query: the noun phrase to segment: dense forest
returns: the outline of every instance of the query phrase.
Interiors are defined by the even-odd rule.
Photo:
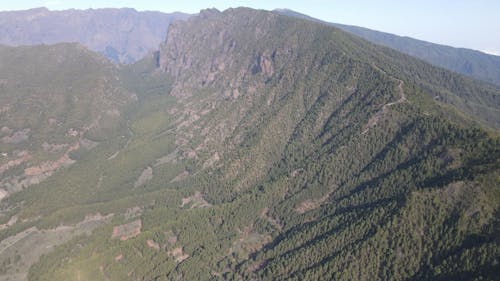
[[[70,161],[36,183],[8,190],[9,196],[1,201],[3,227],[0,231],[0,272],[15,277],[23,267],[28,280],[496,280],[500,269],[500,150],[499,127],[500,92],[497,88],[436,67],[390,49],[372,44],[328,25],[269,12],[240,8],[223,11],[209,10],[169,27],[168,38],[156,53],[132,65],[116,67],[71,44],[58,46],[82,64],[98,67],[102,72],[78,69],[76,75],[93,72],[100,100],[101,117],[82,121],[78,114],[96,108],[82,101],[95,91],[66,80],[54,84],[53,99],[39,106],[44,115],[7,126],[14,131],[30,127],[28,140],[17,143],[2,142],[0,148],[10,155],[28,145],[31,158],[2,172],[11,179],[27,177],[26,170],[67,153]],[[44,128],[48,118],[62,119],[57,110],[75,118],[74,123]],[[81,143],[75,150],[42,149],[44,144]],[[69,58],[63,54],[51,56],[45,45],[33,49],[63,61]],[[64,139],[49,139],[57,129],[68,133]],[[45,251],[49,237],[62,237]],[[15,105],[15,94],[0,97]],[[1,115],[5,119],[16,112],[16,106]],[[69,87],[79,89],[77,94],[57,89]],[[15,85],[3,82],[2,89],[15,89]],[[75,64],[61,65],[59,69],[72,70]],[[5,241],[17,241],[18,246],[9,248]],[[15,251],[31,247],[33,254]],[[14,135],[3,131],[2,140]],[[47,61],[32,62],[37,67]],[[0,52],[25,52],[11,49]]]
[[[471,49],[452,47],[433,43],[412,38],[369,29],[367,28],[336,23],[328,23],[288,9],[279,9],[274,12],[289,16],[301,18],[330,25],[338,28],[376,44],[394,49],[398,51],[423,60],[433,65],[447,69],[473,78],[500,86],[500,57]]]

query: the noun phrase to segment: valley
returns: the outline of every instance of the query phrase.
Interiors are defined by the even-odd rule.
[[[499,88],[467,78],[390,49],[372,44],[332,26],[262,10],[238,8],[221,12],[211,8],[187,19],[169,24],[167,37],[157,51],[130,65],[117,65],[77,44],[22,47],[0,47],[0,99],[1,103],[0,160],[0,280],[415,280],[495,280],[499,270],[500,201]]]

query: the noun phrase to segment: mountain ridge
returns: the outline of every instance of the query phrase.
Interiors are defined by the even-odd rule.
[[[500,56],[492,55],[476,50],[465,48],[452,47],[447,45],[434,43],[406,36],[402,36],[357,26],[326,22],[292,10],[286,9],[277,9],[276,12],[290,16],[297,17],[330,25],[340,28],[348,32],[361,37],[371,42],[398,50],[399,51],[424,60],[434,65],[441,67],[487,82],[500,86]]]
[[[114,134],[105,134],[97,145],[74,155],[75,163],[36,185],[2,200],[2,246],[12,243],[20,250],[30,243],[32,251],[17,253],[13,250],[0,253],[0,271],[14,273],[21,263],[30,261],[29,280],[362,280],[451,280],[462,279],[495,280],[498,269],[499,190],[500,156],[498,130],[485,129],[469,111],[476,106],[483,111],[497,107],[498,89],[433,66],[388,48],[378,46],[333,27],[253,9],[241,8],[223,11],[208,10],[195,17],[172,25],[159,52],[133,65],[119,66],[108,64],[117,82],[138,97],[120,111],[121,128]],[[78,229],[90,221],[103,223],[84,235],[70,237],[37,260],[30,256],[48,245],[37,237],[47,237],[67,227]],[[41,232],[20,240],[32,227]]]
[[[478,82],[466,77],[433,67],[423,61],[407,55],[401,55],[397,52],[391,51],[393,49],[381,48],[369,46],[372,52],[377,55],[369,54],[370,58],[373,62],[378,63],[376,67],[381,68],[392,76],[397,76],[403,73],[407,75],[413,75],[429,81],[435,80],[437,77],[444,78],[445,84],[440,85],[441,82],[430,84],[427,82],[422,83],[416,82],[420,84],[419,86],[424,88],[434,97],[446,103],[450,103],[459,108],[465,113],[478,117],[494,127],[500,126],[497,118],[500,108],[500,98],[497,93],[498,87]],[[202,71],[203,75],[208,76],[199,83],[210,83],[216,78],[214,75],[219,72],[226,72],[225,66],[220,66],[214,57],[215,62],[211,62],[209,69],[197,67],[191,68],[191,71]],[[271,63],[270,57],[274,55],[273,51],[268,50],[266,54],[250,54],[255,56],[257,67],[266,72],[265,65],[259,65]],[[349,54],[353,56],[366,58],[367,54],[366,50],[359,48],[355,46],[349,47],[339,44],[342,48],[343,55]],[[185,43],[183,48],[176,46],[176,38],[170,38],[175,53],[171,55],[174,57],[183,57],[182,50],[187,48]],[[188,61],[183,61],[179,63],[173,60],[176,64],[176,71],[189,68],[192,62]],[[166,68],[165,59],[169,55],[164,53],[160,47],[159,65],[164,69]],[[207,10],[206,16],[203,12],[200,18],[204,18],[225,13],[220,11]],[[223,52],[230,51],[234,51],[235,46],[222,46],[214,45],[213,48],[222,48]],[[358,40],[356,36],[345,40],[352,40],[366,48],[368,48],[364,40]],[[409,68],[405,65],[406,61],[410,62],[417,67]],[[234,69],[235,73],[246,72],[242,69]],[[391,61],[392,66],[384,66],[387,61]],[[478,94],[477,98],[470,96],[471,92]],[[205,60],[205,58],[198,57],[197,62]],[[169,73],[175,77],[180,73]],[[171,34],[171,37],[177,36],[179,34]],[[182,25],[184,22],[180,22],[176,25]],[[224,34],[220,33],[222,41]],[[443,88],[453,89],[451,91],[447,90]],[[317,23],[319,27],[322,23]],[[476,87],[484,88],[480,90]],[[238,8],[242,10],[247,8]],[[165,70],[169,72],[169,68]],[[235,84],[234,80],[231,84]],[[229,9],[226,11],[233,11]],[[176,89],[174,86],[174,93]]]
[[[178,19],[185,19],[189,15],[177,12],[169,14],[153,11],[147,11],[139,12],[134,9],[128,8],[115,9],[111,8],[79,10],[75,9],[50,11],[46,8],[36,8],[31,10],[13,11],[0,11],[0,44],[15,45],[51,44],[61,42],[79,42],[90,49],[104,54],[115,63],[131,63],[143,57],[150,52],[155,50],[166,33],[170,21]]]
[[[78,41],[95,51],[101,52],[116,63],[131,63],[143,57],[149,52],[153,52],[164,38],[166,30],[162,30],[149,26],[153,21],[158,26],[167,26],[170,21],[177,19],[187,19],[190,15],[177,12],[170,14],[153,11],[137,11],[131,8],[113,9],[61,10],[51,11],[43,7],[29,10],[11,11],[0,12],[5,19],[3,22],[4,30],[0,30],[0,43],[11,45],[28,44],[53,43],[61,41]],[[376,43],[390,47],[427,61],[435,65],[494,84],[500,85],[500,58],[464,48],[457,48],[426,42],[408,37],[404,37],[358,27],[332,23],[328,23],[288,9],[277,9],[276,12],[336,26]],[[105,17],[115,21],[114,25],[121,26],[126,25],[124,16],[130,20],[135,21],[135,25],[141,27],[141,31],[126,36],[125,30],[112,35],[112,30],[101,32],[94,30],[91,35],[85,34],[84,28],[92,28],[93,23],[80,21],[80,26],[73,22],[86,13],[101,13],[103,12],[109,13]],[[40,22],[45,18],[50,17],[63,18],[59,20],[73,25],[72,30],[77,30],[81,33],[81,37],[69,36],[62,26],[45,21],[43,30]],[[60,39],[49,34],[46,30],[56,30],[65,37]],[[22,38],[24,33],[29,33],[31,38],[39,38],[34,41],[32,39]],[[70,19],[64,19],[64,13],[72,15]],[[116,11],[121,11],[125,15],[118,16]],[[30,26],[21,32],[17,29]],[[16,13],[23,16],[13,17]],[[12,28],[13,22],[18,27]],[[91,38],[93,35],[101,38]],[[27,18],[23,22],[22,17]]]

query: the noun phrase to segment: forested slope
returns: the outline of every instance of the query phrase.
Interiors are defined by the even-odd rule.
[[[388,47],[423,60],[434,65],[480,80],[494,84],[500,85],[500,57],[488,54],[475,50],[463,48],[458,48],[437,44],[416,39],[409,37],[400,36],[384,32],[373,30],[367,28],[336,23],[323,22],[319,20],[291,10],[284,9],[275,10],[275,12],[286,15],[324,23],[341,29],[376,44]]]
[[[138,100],[123,111],[126,132],[116,138],[111,138],[79,156],[76,163],[33,188],[22,191],[2,202],[9,214],[19,216],[19,221],[0,233],[5,237],[14,231],[32,226],[49,230],[60,225],[74,225],[92,213],[110,217],[109,222],[87,235],[77,236],[46,254],[31,268],[28,276],[30,280],[440,280],[494,280],[499,270],[499,185],[500,151],[498,131],[483,124],[498,125],[498,89],[443,70],[389,49],[377,46],[332,27],[262,11],[240,8],[223,11],[206,10],[184,22],[173,23],[158,54],[133,65],[119,69],[119,78],[129,90],[136,93]],[[7,209],[23,202],[22,208]],[[59,200],[48,203],[55,194]]]

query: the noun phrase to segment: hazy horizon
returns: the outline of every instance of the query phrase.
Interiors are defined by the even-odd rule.
[[[57,0],[21,0],[12,2],[0,4],[0,11],[24,10],[41,7],[45,7],[51,10],[55,10],[99,8],[133,8],[139,11],[148,11],[196,13],[203,9],[212,7],[222,10],[232,7],[242,6],[266,10],[283,9],[289,9],[325,21],[358,26],[380,31],[459,48],[468,48],[494,55],[500,55],[500,37],[493,34],[500,34],[500,19],[496,15],[496,11],[500,10],[500,2],[491,0],[466,1],[462,0],[456,1],[447,0],[437,1],[424,0],[410,3],[390,0],[384,0],[375,2],[366,0],[354,1],[343,0],[339,1],[314,0],[306,1],[265,1],[261,0],[253,1],[246,0],[184,1],[165,2],[152,0],[134,1],[106,0],[108,1],[82,0],[69,1]]]

